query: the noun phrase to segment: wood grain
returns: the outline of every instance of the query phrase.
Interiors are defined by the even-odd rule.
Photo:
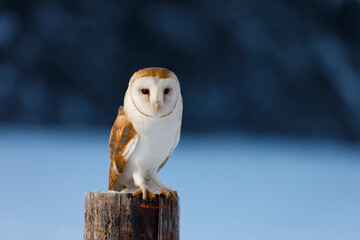
[[[146,240],[179,240],[179,198],[176,203],[170,198],[167,199],[163,196],[156,195],[155,199],[149,200],[144,200],[139,196],[134,196],[130,194],[115,192],[87,192],[85,196],[85,221],[84,240],[137,240],[141,239]]]

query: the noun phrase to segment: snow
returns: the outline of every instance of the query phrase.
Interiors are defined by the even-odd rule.
[[[284,138],[221,134],[204,136],[192,135],[182,135],[179,146],[159,175],[165,184],[173,186],[180,194],[181,216],[181,238],[186,240],[197,239],[208,239],[287,240],[314,239],[319,240],[360,239],[360,145],[326,141],[302,140]],[[106,191],[108,177],[109,155],[107,144],[109,129],[71,129],[4,127],[0,128],[0,239],[5,240],[36,239],[63,240],[82,239],[84,219],[83,205],[85,192],[95,190]]]

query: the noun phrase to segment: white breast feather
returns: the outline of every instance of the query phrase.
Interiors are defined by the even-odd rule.
[[[150,118],[139,113],[133,105],[128,93],[125,94],[124,108],[128,119],[133,125],[139,137],[135,141],[134,137],[135,144],[126,152],[128,159],[126,170],[129,173],[136,171],[144,172],[144,174],[156,174],[157,170],[161,164],[174,149],[178,142],[180,134],[180,130],[182,110],[182,100],[180,95],[176,106],[172,113],[163,118]]]

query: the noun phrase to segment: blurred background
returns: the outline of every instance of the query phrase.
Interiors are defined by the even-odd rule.
[[[180,80],[184,101],[183,136],[178,148],[160,174],[165,183],[178,188],[181,198],[181,239],[360,239],[360,33],[360,1],[334,0],[299,1],[272,0],[184,1],[46,0],[22,1],[0,0],[0,164],[0,239],[81,239],[83,228],[83,195],[88,190],[106,190],[109,156],[107,145],[109,132],[123,98],[131,75],[139,69],[152,66],[165,67],[175,72]]]

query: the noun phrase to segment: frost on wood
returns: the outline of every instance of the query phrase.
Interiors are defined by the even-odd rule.
[[[84,240],[111,240],[150,239],[179,240],[179,200],[176,204],[171,198],[166,199],[165,197],[157,195],[153,200],[144,200],[140,197],[133,196],[130,194],[115,192],[87,192],[85,196],[85,221]]]

